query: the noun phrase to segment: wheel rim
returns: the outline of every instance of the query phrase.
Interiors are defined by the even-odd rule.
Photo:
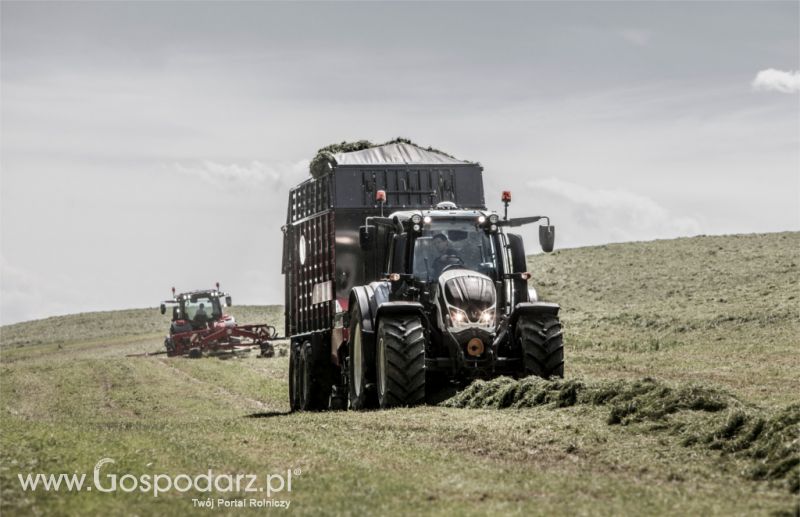
[[[352,355],[354,379],[352,379],[353,386],[356,397],[360,396],[362,389],[361,383],[363,378],[363,365],[362,354],[361,331],[360,323],[357,323],[354,330],[353,343],[353,353]]]
[[[385,349],[384,342],[383,338],[381,338],[378,345],[378,362],[377,366],[378,372],[378,379],[379,395],[382,400],[384,396],[386,391],[386,383],[385,360]]]

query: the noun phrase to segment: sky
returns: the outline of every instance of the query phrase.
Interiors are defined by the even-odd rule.
[[[800,2],[325,3],[216,2],[1,2],[0,11],[0,324],[86,311],[154,306],[177,290],[211,287],[217,281],[241,304],[282,303],[281,234],[289,188],[308,177],[307,164],[319,147],[345,140],[385,141],[400,136],[483,165],[488,207],[500,210],[500,190],[513,190],[512,216],[548,214],[557,229],[557,248],[697,235],[800,230]],[[535,226],[524,231],[528,252],[538,251]]]

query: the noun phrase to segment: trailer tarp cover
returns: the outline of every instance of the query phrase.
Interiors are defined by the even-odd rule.
[[[287,336],[308,336],[316,332],[329,332],[333,327],[334,315],[347,307],[350,291],[356,286],[364,285],[384,272],[388,248],[366,253],[360,246],[361,229],[367,218],[404,210],[428,209],[443,201],[454,202],[459,208],[486,210],[480,163],[459,160],[433,148],[423,148],[406,141],[392,141],[378,146],[362,139],[356,142],[333,144],[319,150],[310,165],[311,177],[290,190],[287,211],[287,223],[284,227],[283,270],[285,277],[285,323]],[[385,202],[379,203],[376,194],[381,189],[385,195]]]
[[[401,143],[392,143],[358,151],[332,154],[337,165],[369,165],[392,164],[423,164],[427,165],[448,164],[466,164],[471,163],[450,157],[441,153],[424,149],[411,144]]]

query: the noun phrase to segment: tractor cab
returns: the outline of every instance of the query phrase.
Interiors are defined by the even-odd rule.
[[[432,282],[438,279],[444,272],[456,269],[465,269],[481,273],[496,280],[498,270],[501,265],[498,261],[497,244],[490,234],[484,228],[486,217],[482,212],[469,210],[443,213],[432,211],[421,212],[422,222],[418,231],[414,232],[412,223],[412,243],[410,271],[416,280],[423,282]]]
[[[453,202],[443,202],[427,210],[399,211],[384,217],[369,217],[360,231],[361,245],[365,252],[385,253],[377,259],[381,274],[391,282],[392,299],[412,299],[440,294],[442,310],[451,305],[447,300],[466,296],[478,298],[482,313],[493,306],[499,316],[509,315],[518,303],[536,301],[537,295],[527,284],[528,275],[526,255],[522,239],[518,234],[504,233],[503,228],[523,225],[548,218],[541,216],[509,219],[491,211],[460,208]],[[540,227],[540,243],[544,252],[552,251],[554,230],[549,224]],[[510,193],[504,193],[504,203],[510,202]],[[441,310],[445,320],[451,311]],[[474,321],[488,316],[477,314]],[[496,320],[493,314],[489,321],[494,324]]]
[[[160,309],[162,314],[166,313],[167,306],[172,306],[172,319],[171,332],[176,332],[201,329],[226,323],[233,318],[224,313],[224,308],[232,304],[231,296],[219,290],[219,284],[217,284],[216,289],[198,290],[176,294],[173,287],[173,298],[162,303]]]
[[[203,321],[219,319],[222,315],[223,305],[219,297],[212,292],[198,292],[185,295],[179,298],[179,306],[175,308],[173,314],[179,313],[180,319],[186,319],[197,322],[202,323]]]

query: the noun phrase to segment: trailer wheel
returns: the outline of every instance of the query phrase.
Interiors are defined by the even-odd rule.
[[[425,402],[426,388],[425,353],[425,340],[424,329],[420,318],[414,315],[383,316],[378,326],[377,362],[378,392],[380,408],[388,408],[400,406],[415,406]]]
[[[524,369],[525,375],[535,375],[543,378],[556,377],[564,377],[564,359],[562,329],[559,318],[551,315],[521,315],[517,321],[515,334],[522,350]]]
[[[374,389],[368,385],[368,368],[369,364],[363,340],[361,312],[357,305],[351,314],[350,337],[348,363],[348,395],[350,408],[354,410],[362,410],[377,407],[377,402]]]
[[[296,411],[300,410],[299,385],[299,376],[298,374],[300,370],[299,365],[300,356],[299,349],[299,345],[295,343],[290,343],[289,366],[289,393],[290,411]]]
[[[313,359],[313,349],[311,343],[305,342],[302,346],[299,361],[299,390],[300,408],[305,411],[317,411],[327,409],[330,396],[330,388],[327,389],[316,368]]]

